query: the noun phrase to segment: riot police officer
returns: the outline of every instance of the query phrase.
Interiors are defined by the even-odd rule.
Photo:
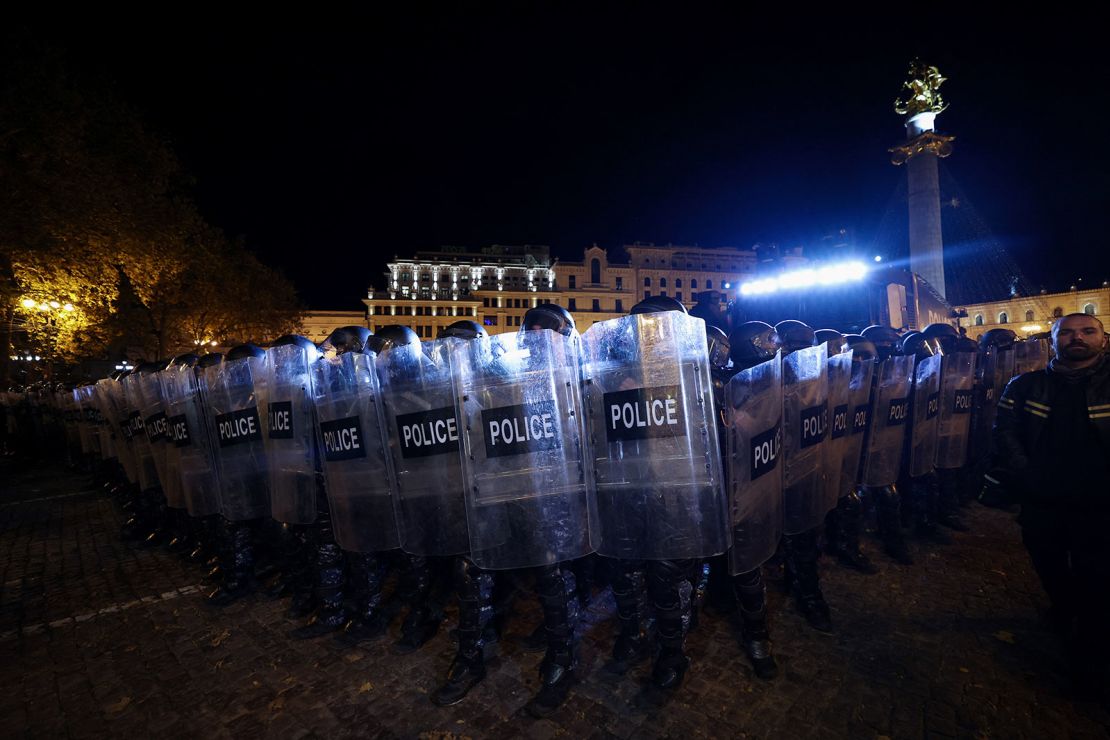
[[[863,508],[859,493],[861,461],[866,432],[872,416],[871,400],[873,373],[878,360],[877,350],[871,341],[859,335],[842,336],[846,348],[852,350],[852,370],[842,410],[834,409],[834,436],[839,428],[844,441],[844,447],[839,474],[833,469],[828,474],[837,477],[838,495],[837,505],[826,518],[827,550],[838,558],[841,564],[865,574],[875,574],[878,570],[867,555],[860,550],[860,533],[862,528]],[[822,333],[818,331],[816,341],[820,341]]]
[[[772,650],[767,617],[766,591],[762,575],[762,564],[774,554],[782,533],[782,467],[779,463],[782,445],[782,399],[781,340],[773,327],[763,322],[751,321],[736,327],[728,338],[730,368],[728,381],[720,391],[718,405],[725,428],[725,459],[732,517],[733,544],[727,559],[732,596],[740,611],[741,639],[757,676],[769,680],[777,675],[777,666]]]
[[[880,363],[874,374],[871,406],[874,411],[866,436],[861,474],[862,489],[875,502],[880,535],[885,553],[895,561],[907,565],[913,562],[902,532],[903,495],[899,483],[901,472],[909,401],[915,358],[903,356],[899,349],[901,337],[892,327],[873,325],[863,329],[862,336],[874,345]]]
[[[798,610],[815,629],[825,632],[833,630],[829,608],[820,588],[818,566],[818,528],[833,504],[827,501],[824,473],[824,446],[828,431],[828,414],[827,351],[824,345],[814,346],[815,333],[807,324],[796,320],[786,320],[775,326],[785,349],[783,376],[784,384],[784,497],[785,501],[783,546],[786,583],[794,595]]]
[[[937,485],[937,523],[955,531],[967,531],[968,527],[959,517],[959,491],[963,468],[967,461],[969,433],[974,392],[976,351],[966,351],[967,347],[954,327],[945,323],[936,323],[925,327],[922,333],[930,344],[934,352],[942,356],[940,394],[939,398],[937,442],[935,458]]]

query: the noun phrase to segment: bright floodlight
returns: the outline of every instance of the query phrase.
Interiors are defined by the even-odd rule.
[[[874,258],[874,262],[878,263],[882,262],[882,256],[877,254]]]
[[[867,266],[861,262],[846,262],[815,268],[810,268],[784,273],[776,277],[746,282],[740,286],[740,294],[746,296],[766,294],[781,290],[806,288],[816,286],[829,286],[859,281],[867,274]]]

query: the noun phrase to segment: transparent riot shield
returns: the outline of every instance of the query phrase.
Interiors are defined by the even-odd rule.
[[[469,552],[470,543],[466,522],[465,493],[459,449],[459,425],[456,414],[449,346],[464,340],[447,339],[396,347],[377,357],[377,365],[397,493],[401,546],[406,552],[424,556],[447,556]]]
[[[255,386],[265,387],[265,363],[263,358],[245,357],[205,368],[204,373],[211,436],[214,442],[221,490],[221,508],[223,516],[233,522],[270,516],[269,482],[262,421],[265,407]]]
[[[596,323],[583,335],[584,402],[587,412],[592,467],[595,480],[598,540],[594,543],[598,554],[619,559],[682,559],[708,557],[728,549],[729,531],[717,426],[714,412],[704,321],[676,311],[629,316]]]
[[[379,387],[373,354],[350,352],[332,357],[325,357],[313,364],[319,439],[335,541],[345,550],[356,552],[379,552],[398,548],[400,544],[389,454],[387,450]]]
[[[838,487],[838,496],[843,496],[854,490],[860,481],[864,444],[872,415],[871,400],[872,380],[877,361],[873,360],[855,360],[852,365],[848,386],[845,429]]]
[[[861,465],[861,484],[868,487],[881,487],[894,484],[899,477],[904,446],[905,434],[908,426],[910,401],[915,363],[914,356],[894,356],[882,361],[875,370],[876,378],[874,387],[871,418],[864,445],[864,456]]]
[[[826,495],[824,445],[828,436],[828,422],[827,345],[823,344],[818,346],[796,351],[786,356],[783,362],[784,410],[784,533],[797,534],[817,527],[831,508]]]
[[[1007,383],[1017,374],[1015,368],[1015,351],[1012,347],[998,352],[998,369],[996,375],[996,396],[1000,399],[1003,391]]]
[[[160,373],[169,437],[168,455],[179,472],[186,511],[193,517],[204,517],[221,512],[221,497],[214,449],[207,412],[201,389],[203,384],[194,368],[184,365],[177,365],[168,368]]]
[[[935,464],[939,469],[955,469],[963,467],[967,460],[974,398],[976,354],[968,352],[951,354],[943,357],[940,405],[938,422]]]
[[[988,454],[991,443],[991,434],[997,410],[997,404],[1000,394],[998,376],[1001,372],[998,352],[994,347],[989,347],[979,353],[976,365],[975,398],[972,415],[969,448],[969,456],[974,460],[981,460]]]
[[[940,388],[943,356],[935,355],[918,362],[915,367],[911,409],[909,473],[911,477],[918,477],[934,472],[940,404]]]
[[[151,444],[146,432],[143,413],[144,403],[141,391],[141,375],[137,372],[132,372],[121,380],[127,415],[127,425],[130,445],[135,459],[138,484],[141,490],[149,490],[159,487],[160,483]]]
[[[463,470],[467,487],[466,506],[472,559],[479,567],[496,570],[547,565],[583,556],[591,552],[591,523],[583,415],[580,394],[577,337],[564,337],[546,329],[474,340],[451,347],[451,360],[455,370],[455,398],[461,433]]]
[[[823,468],[825,479],[825,505],[830,510],[835,507],[840,497],[848,493],[842,486],[841,472],[844,466],[851,438],[850,403],[850,389],[853,367],[853,352],[849,349],[843,352],[828,357],[827,365],[828,381],[828,416],[829,422],[828,437],[823,446],[825,457]]]
[[[316,478],[314,404],[315,394],[310,386],[313,381],[311,366],[320,354],[315,349],[291,344],[270,347],[266,354],[266,447],[269,472],[272,517],[277,521],[292,524],[308,524],[316,519]]]
[[[782,356],[778,353],[774,359],[736,374],[726,386],[725,417],[729,507],[732,543],[729,553],[730,572],[735,575],[748,572],[760,566],[774,554],[783,532],[783,468],[781,464],[783,436]]]
[[[160,378],[161,372],[154,372],[141,375],[138,380],[138,384],[142,405],[140,410],[142,417],[144,430],[167,504],[171,508],[182,509],[186,508],[181,483],[179,470],[175,465],[171,467],[169,451],[171,445],[168,432],[167,417],[162,400]]]
[[[1046,367],[1050,354],[1049,340],[1029,338],[1015,343],[1013,347],[1014,357],[1014,375],[1042,370]]]
[[[106,378],[98,380],[96,400],[112,437],[112,446],[128,480],[133,484],[138,483],[136,468],[128,437],[129,435],[123,398],[123,388],[118,381]]]
[[[76,388],[74,392],[80,412],[82,435],[82,448],[95,459],[106,458],[102,445],[100,414],[95,401],[96,386],[92,384],[86,384]]]

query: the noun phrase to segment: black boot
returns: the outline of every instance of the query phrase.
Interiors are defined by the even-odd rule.
[[[383,585],[386,573],[386,564],[379,553],[351,553],[350,558],[354,596],[356,609],[343,627],[343,631],[339,638],[344,643],[352,645],[381,638],[386,634],[389,621],[383,610]]]
[[[346,579],[345,567],[346,561],[345,555],[339,546],[332,541],[319,545],[316,555],[316,571],[315,590],[318,607],[306,624],[291,631],[290,636],[295,639],[310,639],[343,629],[349,618],[343,602]]]
[[[691,581],[700,562],[691,560],[661,560],[649,562],[647,568],[647,589],[656,617],[656,630],[659,652],[653,665],[652,682],[657,689],[672,691],[680,687],[690,662],[684,653],[684,642],[689,626],[693,587]]]
[[[578,615],[578,603],[574,575],[569,569],[564,570],[558,565],[541,567],[537,576],[537,590],[544,613],[544,622],[548,638],[548,649],[540,667],[541,687],[538,693],[526,706],[527,711],[535,717],[545,717],[551,714],[562,704],[575,680],[574,634]]]
[[[777,664],[773,655],[768,626],[765,593],[761,570],[757,569],[734,576],[732,580],[736,600],[740,606],[741,631],[743,646],[758,677],[769,681],[777,675]]]
[[[817,563],[817,533],[815,529],[795,535],[787,535],[783,537],[785,548],[785,563],[787,574],[787,580],[791,585],[798,610],[812,627],[822,632],[831,632],[833,628],[828,606],[820,590]]]
[[[253,535],[251,522],[226,522],[226,546],[221,556],[220,570],[221,574],[221,584],[207,596],[208,603],[214,606],[226,606],[254,592],[256,588],[254,567]]]
[[[448,706],[460,702],[471,689],[485,677],[485,637],[493,612],[494,575],[490,572],[483,571],[464,558],[458,558],[455,569],[455,584],[459,602],[458,650],[449,670],[445,682],[431,695],[431,701],[440,706]]]
[[[899,490],[892,486],[887,486],[876,490],[878,522],[884,552],[896,562],[906,565],[912,565],[914,561],[908,550],[902,531],[901,498]]]
[[[835,555],[840,563],[844,566],[865,574],[876,574],[878,570],[868,557],[860,549],[860,531],[862,523],[862,503],[857,492],[853,490],[838,500],[837,507],[830,512],[826,520],[826,528],[829,538],[829,553]]]
[[[950,544],[950,538],[939,530],[937,521],[938,507],[938,493],[937,478],[935,472],[911,480],[911,487],[912,502],[911,507],[913,518],[915,536],[940,544]]]
[[[619,627],[619,631],[614,645],[611,659],[604,668],[611,673],[622,676],[634,665],[648,656],[650,650],[644,631],[643,618],[645,591],[643,565],[634,561],[619,560],[612,564],[612,589],[616,605]]]
[[[963,522],[959,515],[960,502],[959,497],[959,491],[961,471],[957,469],[937,469],[938,492],[937,499],[937,523],[942,526],[955,531],[965,532],[969,531],[969,527]]]
[[[431,599],[432,583],[432,570],[426,557],[405,554],[405,572],[402,577],[402,599],[408,608],[408,613],[401,627],[401,638],[392,646],[396,654],[407,654],[413,652],[422,646],[436,634],[442,620],[442,614],[435,609]]]

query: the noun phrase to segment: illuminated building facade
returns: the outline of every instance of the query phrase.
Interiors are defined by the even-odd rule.
[[[367,322],[372,331],[389,324],[409,325],[423,339],[436,338],[439,329],[461,319],[471,319],[485,326],[490,333],[518,330],[526,310],[539,303],[558,300],[555,272],[548,247],[532,245],[516,246],[495,245],[477,250],[454,247],[443,247],[435,251],[421,251],[411,258],[396,258],[387,265],[385,289],[370,288],[364,301],[367,307]]]
[[[969,337],[976,339],[988,330],[995,328],[1008,328],[1022,338],[1036,333],[1049,331],[1055,318],[1072,313],[1087,313],[1100,319],[1104,325],[1110,325],[1110,285],[1105,284],[1100,288],[1085,290],[1075,289],[1063,292],[1011,297],[1003,300],[972,304],[961,307],[968,316],[959,319],[959,325],[965,328]]]
[[[301,325],[297,333],[318,344],[325,340],[335,329],[346,326],[366,326],[366,314],[365,310],[344,311],[340,310],[331,311],[327,310],[318,311],[306,311],[302,316]]]

